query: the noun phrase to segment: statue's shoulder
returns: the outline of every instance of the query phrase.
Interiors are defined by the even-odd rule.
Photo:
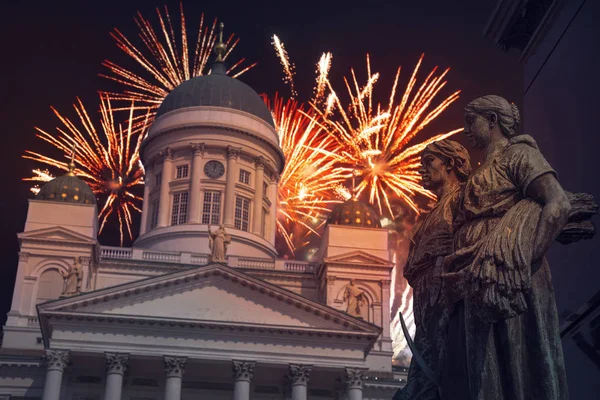
[[[511,138],[510,139],[506,149],[505,154],[511,155],[512,154],[524,152],[540,152],[539,148],[534,138],[529,135],[524,134],[522,135],[518,135]]]

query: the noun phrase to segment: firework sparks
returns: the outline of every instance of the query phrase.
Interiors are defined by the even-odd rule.
[[[35,169],[31,171],[35,174],[31,177],[22,179],[25,181],[41,182],[44,183],[49,182],[56,177],[52,174],[51,174],[49,170],[45,169],[43,170],[39,169]],[[34,194],[38,194],[40,190],[40,186],[36,184],[29,189]]]
[[[324,132],[323,127],[317,122],[316,115],[311,111],[305,112],[302,105],[293,100],[285,101],[276,95],[272,103],[273,116],[286,162],[285,168],[280,177],[278,188],[278,205],[277,228],[279,236],[292,254],[299,248],[307,245],[309,236],[314,234],[319,235],[318,229],[325,221],[324,215],[329,213],[331,204],[341,202],[335,195],[335,188],[345,180],[342,173],[334,171],[335,158],[330,155],[336,152],[335,140]],[[270,107],[270,100],[265,100]]]
[[[285,74],[284,81],[290,85],[290,89],[292,97],[293,98],[297,96],[297,92],[294,86],[294,82],[293,78],[295,73],[295,67],[293,63],[291,63],[287,52],[283,44],[277,36],[278,35],[273,35],[272,42],[273,45],[279,58]]]
[[[344,79],[350,100],[348,108],[344,106],[328,79],[327,84],[330,92],[325,110],[313,104],[313,109],[324,119],[326,128],[336,140],[342,151],[335,154],[339,167],[335,170],[348,178],[352,176],[353,171],[359,170],[363,178],[357,188],[357,197],[364,192],[368,193],[369,202],[378,206],[380,214],[386,213],[394,217],[391,202],[397,198],[403,201],[418,213],[418,208],[414,199],[417,194],[431,198],[435,196],[421,187],[418,172],[421,152],[429,143],[446,138],[463,130],[457,129],[433,137],[417,144],[410,143],[424,127],[433,120],[458,98],[459,90],[453,93],[432,108],[433,101],[446,84],[443,80],[449,69],[436,76],[437,67],[433,69],[416,91],[418,73],[423,57],[421,57],[411,76],[406,89],[400,100],[397,100],[397,89],[400,72],[398,68],[387,106],[373,106],[373,94],[375,85],[379,78],[379,74],[371,72],[370,60],[367,55],[367,82],[363,87],[359,86],[354,70],[351,70],[352,80]]]
[[[327,86],[329,72],[331,67],[332,59],[332,53],[323,53],[317,65],[317,72],[316,84],[314,90],[314,96],[312,101],[316,104],[320,104],[323,100]]]
[[[143,199],[133,193],[135,188],[144,184],[143,177],[144,172],[139,157],[139,149],[145,133],[150,114],[146,112],[140,129],[133,129],[132,122],[136,107],[133,103],[129,109],[129,121],[125,127],[115,122],[110,100],[106,96],[101,96],[100,106],[101,122],[101,134],[95,127],[82,102],[78,98],[74,108],[80,120],[79,126],[53,108],[54,113],[62,124],[54,134],[36,127],[40,138],[68,156],[75,146],[75,162],[77,166],[74,172],[87,183],[95,194],[100,197],[101,208],[99,216],[101,222],[99,232],[100,234],[110,217],[115,217],[119,222],[121,246],[126,232],[129,238],[133,238],[131,228],[133,211],[142,212],[138,205]],[[23,157],[63,171],[68,171],[68,163],[27,149]],[[53,177],[49,172],[36,169],[33,177],[23,179],[29,181],[44,181],[49,180]]]
[[[135,45],[120,31],[116,28],[111,34],[119,48],[135,61],[145,72],[149,77],[145,78],[132,71],[113,62],[107,60],[102,64],[111,71],[111,75],[100,75],[123,85],[128,88],[121,93],[108,93],[111,100],[122,100],[133,101],[141,107],[148,107],[152,110],[151,119],[154,117],[154,113],[169,92],[185,81],[197,76],[206,75],[208,71],[208,63],[217,38],[216,26],[217,20],[213,21],[212,25],[205,24],[203,13],[200,20],[194,52],[190,54],[183,6],[180,4],[180,22],[181,38],[178,42],[168,10],[165,5],[164,14],[157,8],[160,29],[157,33],[150,22],[139,13],[135,21],[139,29],[139,34],[144,44],[147,55]],[[245,59],[241,59],[226,72],[236,78],[256,65],[256,63],[243,67]],[[226,61],[240,40],[232,33],[225,43],[228,49],[224,57]]]

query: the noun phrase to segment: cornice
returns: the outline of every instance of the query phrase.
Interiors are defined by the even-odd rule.
[[[202,321],[190,319],[152,317],[129,315],[92,314],[73,312],[52,311],[43,313],[45,325],[50,321],[56,321],[56,323],[74,327],[81,326],[83,322],[88,327],[93,324],[100,327],[113,327],[120,326],[119,331],[125,334],[129,333],[134,336],[138,336],[143,332],[152,336],[168,337],[173,333],[182,331],[197,332],[201,331],[217,333],[221,337],[223,333],[236,333],[236,338],[240,333],[250,336],[260,335],[285,336],[303,337],[317,341],[321,339],[327,340],[336,339],[358,340],[364,343],[366,349],[370,348],[370,342],[376,340],[379,334],[373,332],[336,330],[323,328],[282,326],[220,321]]]

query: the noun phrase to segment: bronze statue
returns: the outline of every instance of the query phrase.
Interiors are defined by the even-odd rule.
[[[442,291],[445,302],[455,307],[448,329],[448,349],[441,372],[441,383],[444,399],[497,400],[516,400],[537,399],[558,400],[569,399],[559,329],[559,322],[549,266],[543,256],[567,223],[571,208],[567,195],[559,183],[555,172],[543,156],[531,136],[516,133],[520,120],[518,108],[499,96],[489,95],[473,100],[465,109],[465,136],[473,147],[484,150],[486,158],[480,168],[472,174],[466,183],[460,209],[464,221],[455,233],[454,253],[445,258]]]
[[[364,293],[356,286],[354,279],[351,279],[349,284],[345,286],[343,301],[347,301],[347,305],[346,312],[352,316],[356,317],[361,318],[361,312],[360,307],[363,300]]]
[[[416,327],[414,345],[419,354],[412,356],[407,385],[393,399],[430,400],[440,400],[438,385],[426,375],[430,372],[439,376],[440,364],[445,348],[445,323],[450,312],[439,303],[441,284],[440,274],[443,258],[452,253],[455,217],[464,185],[471,171],[470,158],[466,149],[456,141],[442,140],[428,145],[422,153],[420,173],[423,187],[433,192],[437,197],[437,202],[429,212],[421,217],[411,232],[409,256],[403,274],[413,289],[413,309]],[[417,357],[421,357],[421,362],[427,364],[421,367],[417,361]]]
[[[62,296],[71,296],[75,295],[80,294],[83,275],[83,270],[82,268],[81,257],[75,258],[72,266],[69,266],[69,269],[65,272],[59,270],[64,280]]]
[[[209,262],[213,262],[226,263],[227,246],[231,243],[231,238],[229,234],[227,234],[223,225],[220,225],[218,229],[214,232],[211,231],[211,227],[209,224],[208,228],[209,240],[209,246],[211,253],[209,258]]]

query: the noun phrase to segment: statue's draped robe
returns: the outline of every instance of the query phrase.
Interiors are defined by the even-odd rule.
[[[64,294],[76,294],[78,291],[78,283],[81,278],[82,272],[80,268],[75,267],[71,267],[65,279],[65,283]]]
[[[445,399],[470,400],[567,400],[568,394],[554,293],[549,266],[545,259],[532,263],[541,206],[525,196],[529,184],[546,173],[556,174],[542,155],[531,136],[523,135],[512,138],[506,148],[492,160],[487,160],[470,178],[466,186],[461,210],[465,220],[455,235],[455,253],[445,259],[444,269],[449,272],[461,271],[465,277],[462,289],[466,299],[458,303],[449,325],[448,338],[448,353],[442,372],[442,388]]]
[[[355,285],[346,285],[345,297],[348,303],[347,309],[347,313],[353,316],[360,316],[359,299],[362,293],[359,288]]]
[[[225,250],[226,244],[229,240],[228,236],[223,230],[219,230],[213,234],[211,232],[212,244],[212,251],[211,260],[215,262],[226,262],[226,257]]]
[[[422,217],[412,230],[409,255],[404,270],[404,275],[413,289],[413,310],[416,326],[414,341],[415,345],[427,364],[435,374],[439,374],[440,362],[445,350],[445,324],[448,318],[448,309],[441,306],[438,301],[441,287],[440,277],[434,278],[434,271],[438,258],[449,255],[453,249],[453,224],[463,186],[457,186],[452,190],[441,197],[432,211]],[[410,366],[407,385],[395,395],[394,400],[406,399],[417,400],[439,400],[438,390],[434,383],[429,380],[413,357]],[[440,270],[442,265],[437,263]]]

